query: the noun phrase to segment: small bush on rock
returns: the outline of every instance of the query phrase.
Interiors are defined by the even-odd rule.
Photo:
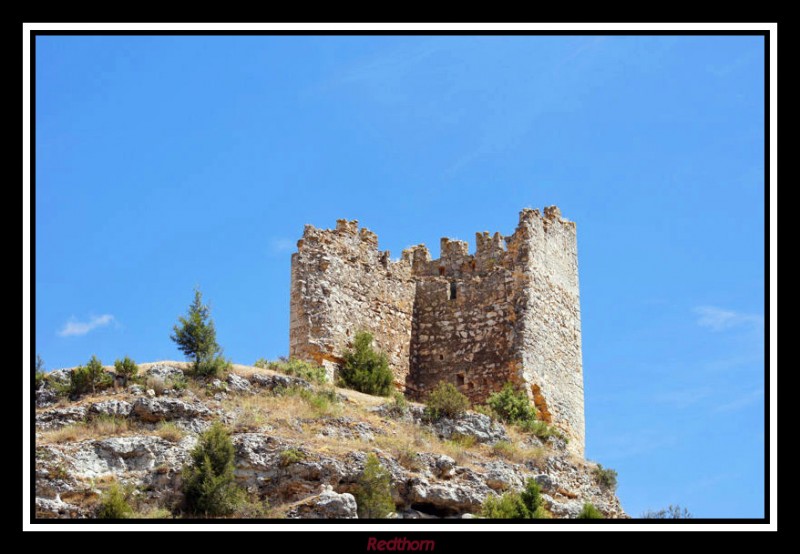
[[[306,456],[304,452],[298,449],[294,448],[288,448],[280,453],[279,458],[279,465],[282,467],[286,467],[293,464],[300,462],[306,459]]]
[[[590,503],[585,503],[580,513],[578,514],[577,519],[604,519],[604,515],[593,505]]]
[[[505,422],[510,423],[533,421],[536,414],[535,409],[531,404],[527,396],[523,391],[519,391],[510,383],[506,383],[501,391],[492,393],[487,400],[487,404],[498,417]]]
[[[598,483],[604,488],[612,491],[616,490],[618,473],[614,469],[608,468],[604,468],[601,464],[597,464],[597,466],[594,470],[593,473]]]
[[[133,514],[133,510],[128,502],[126,493],[118,483],[114,482],[104,492],[102,496],[97,514],[97,517],[101,519],[127,519]]]
[[[469,401],[466,396],[459,392],[453,384],[440,381],[434,389],[429,394],[427,398],[425,412],[426,417],[431,420],[437,420],[445,417],[450,418],[455,418],[463,414],[469,406]]]
[[[388,366],[388,359],[386,354],[373,348],[373,335],[367,332],[359,332],[355,335],[353,348],[344,352],[343,357],[344,361],[339,371],[339,377],[343,386],[368,394],[383,396],[388,396],[392,390],[393,375]]]
[[[534,479],[528,479],[522,492],[508,491],[501,496],[489,495],[485,500],[480,513],[481,517],[497,519],[546,519],[551,517],[544,507],[540,488]]]
[[[499,519],[528,519],[528,512],[518,493],[508,492],[500,496],[490,494],[483,503],[480,514],[482,518]]]

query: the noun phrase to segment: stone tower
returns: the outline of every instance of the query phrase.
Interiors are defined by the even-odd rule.
[[[569,438],[569,450],[582,457],[584,453],[584,411],[576,232],[575,224],[562,218],[557,207],[547,207],[542,216],[538,210],[523,209],[513,235],[477,233],[475,254],[469,254],[467,242],[442,238],[440,258],[433,261],[423,244],[404,250],[399,261],[391,261],[388,251],[378,251],[377,236],[354,221],[339,220],[335,230],[321,230],[307,225],[292,260],[290,356],[323,364],[331,376],[357,330],[371,331],[378,347],[387,352],[398,389],[419,400],[441,380],[453,383],[476,404],[509,381],[525,391],[536,406],[539,417],[561,429]]]

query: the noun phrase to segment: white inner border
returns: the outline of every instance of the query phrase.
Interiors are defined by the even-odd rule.
[[[402,23],[289,23],[282,24],[253,23],[27,23],[23,25],[23,321],[23,371],[26,376],[31,365],[30,354],[31,293],[30,286],[31,255],[30,232],[30,32],[34,30],[67,31],[200,31],[216,32],[237,31],[375,31],[419,31],[435,33],[439,31],[458,31],[469,32],[492,31],[640,31],[643,35],[650,31],[769,31],[770,65],[769,161],[770,173],[769,237],[770,337],[769,345],[770,399],[769,427],[770,433],[770,524],[647,524],[643,523],[602,525],[560,524],[489,524],[485,525],[453,524],[348,524],[326,523],[292,524],[271,523],[259,524],[242,523],[209,525],[172,523],[134,524],[36,524],[30,522],[30,507],[33,500],[30,496],[30,379],[23,378],[23,530],[63,531],[116,530],[172,530],[195,531],[266,530],[306,532],[311,531],[388,531],[402,537],[407,532],[444,531],[519,531],[532,530],[581,531],[656,530],[663,531],[696,530],[777,530],[777,57],[777,23],[552,23],[544,24],[522,23],[462,23],[458,24]]]

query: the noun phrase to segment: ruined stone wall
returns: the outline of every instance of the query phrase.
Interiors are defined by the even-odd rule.
[[[483,402],[489,394],[500,389],[505,382],[514,380],[522,361],[513,350],[515,309],[511,278],[506,271],[499,270],[484,278],[449,279],[438,277],[417,282],[411,349],[412,361],[407,388],[420,400],[440,381],[451,382],[474,403]],[[456,297],[451,299],[451,287],[455,287]]]
[[[388,353],[398,389],[405,387],[409,395],[421,399],[440,381],[452,382],[476,404],[509,381],[526,392],[535,404],[541,418],[561,429],[570,439],[569,450],[582,457],[584,449],[584,415],[576,236],[575,223],[562,219],[557,208],[549,207],[542,216],[538,210],[523,209],[518,226],[512,235],[477,233],[475,255],[469,255],[467,242],[442,239],[440,259],[433,260],[423,244],[405,250],[400,261],[391,262],[388,253],[377,251],[377,236],[353,222],[338,220],[336,230],[320,230],[308,225],[292,261],[292,293],[290,337],[290,355],[324,364],[331,371],[359,328],[373,332],[377,346]]]
[[[366,228],[359,229],[357,221],[338,220],[336,230],[323,230],[307,225],[303,237],[298,243],[298,250],[292,257],[291,291],[290,356],[319,363],[326,367],[331,378],[337,364],[341,362],[341,354],[350,344],[357,330],[366,330],[374,334],[376,346],[387,353],[397,384],[401,388],[405,383],[408,370],[412,312],[415,285],[411,275],[411,260],[407,252],[400,261],[391,262],[389,252],[378,252],[377,236]]]
[[[503,238],[497,233],[493,238],[479,232],[477,236],[477,250],[475,255],[469,255],[467,242],[442,239],[440,259],[430,260],[426,250],[415,257],[414,274],[417,280],[412,329],[411,364],[407,390],[415,397],[421,399],[440,381],[451,382],[474,403],[484,402],[490,393],[500,390],[507,381],[518,381],[523,360],[516,348],[517,323],[520,307],[524,305],[520,283],[521,273],[515,276],[513,256],[505,251]]]

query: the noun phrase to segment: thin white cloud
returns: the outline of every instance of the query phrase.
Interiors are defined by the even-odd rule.
[[[294,250],[296,245],[296,241],[291,239],[285,238],[273,238],[270,242],[270,247],[273,252],[285,252]]]
[[[73,317],[68,320],[57,334],[62,337],[77,336],[85,335],[93,330],[97,328],[104,327],[110,324],[114,321],[114,316],[109,314],[90,317],[88,321],[80,321]]]
[[[702,327],[707,328],[713,331],[721,331],[738,327],[747,326],[763,325],[763,316],[758,314],[751,314],[734,311],[711,306],[698,306],[693,311],[698,315],[697,324]]]
[[[679,409],[687,408],[700,402],[704,401],[712,395],[713,389],[709,387],[702,387],[700,388],[694,388],[682,389],[664,392],[656,395],[655,400],[658,402],[667,404]]]
[[[764,391],[759,389],[751,391],[723,404],[716,406],[713,411],[716,413],[726,413],[738,411],[749,407],[757,403],[763,399]]]

